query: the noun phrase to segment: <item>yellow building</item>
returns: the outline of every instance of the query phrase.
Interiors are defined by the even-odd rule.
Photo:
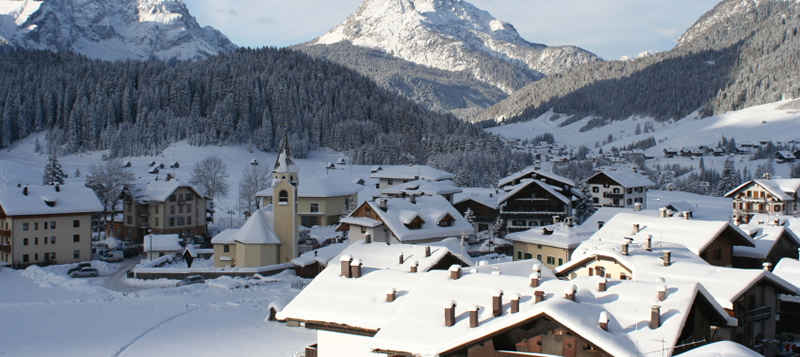
[[[553,269],[563,264],[569,260],[574,250],[584,241],[590,238],[594,232],[584,227],[574,225],[569,217],[566,222],[553,224],[548,226],[533,228],[526,231],[511,233],[506,236],[507,239],[513,242],[514,260],[519,260],[536,259],[545,264],[549,269]]]
[[[320,179],[312,178],[303,180],[303,185],[299,187],[297,205],[300,225],[307,227],[333,225],[339,223],[339,218],[347,211],[353,210],[358,199],[358,194],[364,187],[354,183],[338,181],[333,179]],[[255,194],[263,203],[263,207],[272,204],[275,188],[269,188]]]
[[[0,189],[0,265],[10,265],[16,267],[23,267],[36,264],[64,264],[91,260],[91,214],[104,210],[102,205],[92,189],[81,186],[61,185],[49,186],[4,187]]]

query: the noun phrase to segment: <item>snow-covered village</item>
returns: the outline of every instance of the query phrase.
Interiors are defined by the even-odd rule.
[[[442,0],[308,0],[317,15],[296,15],[301,5],[189,0],[0,1],[0,317],[0,356],[189,356],[364,357],[657,356],[705,357],[800,356],[800,51],[800,2],[779,0],[678,0],[667,5],[623,0],[611,6],[585,0],[548,5],[536,1]]]

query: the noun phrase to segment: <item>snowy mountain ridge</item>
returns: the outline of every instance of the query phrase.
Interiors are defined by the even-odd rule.
[[[477,78],[489,83],[490,77],[479,66],[475,66],[485,55],[511,63],[539,77],[556,73],[578,64],[600,60],[596,55],[574,46],[549,47],[542,44],[531,43],[523,39],[512,25],[498,20],[488,13],[466,2],[458,0],[365,0],[355,12],[341,24],[329,32],[305,45],[310,46],[349,42],[357,46],[380,50],[402,59],[422,65],[449,71],[469,71]],[[513,93],[514,89],[497,82],[493,84],[507,93]]]
[[[238,48],[220,32],[210,27],[201,27],[189,12],[185,4],[179,0],[54,0],[46,1],[24,0],[0,0],[0,45],[13,49],[68,51],[79,53],[95,59],[110,60],[123,60],[128,59],[145,60],[156,59],[161,61],[194,60],[234,50]]]
[[[738,23],[747,22],[753,22],[757,20],[759,16],[768,16],[768,12],[761,13],[758,6],[781,5],[795,5],[800,4],[800,0],[732,0],[720,2],[711,10],[699,18],[684,34],[679,37],[677,47],[685,46],[690,44],[695,41],[713,36],[715,31],[723,33],[732,26],[725,23],[734,22]]]

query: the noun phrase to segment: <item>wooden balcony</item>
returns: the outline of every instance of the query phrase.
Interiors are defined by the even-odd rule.
[[[0,244],[0,252],[7,253],[11,253],[11,245],[9,244]]]
[[[746,311],[744,315],[744,322],[751,322],[765,320],[770,318],[772,314],[771,305],[766,305]]]

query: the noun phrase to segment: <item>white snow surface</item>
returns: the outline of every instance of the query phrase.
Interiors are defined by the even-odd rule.
[[[737,343],[730,341],[718,341],[704,346],[698,347],[678,355],[678,357],[756,357],[763,356],[754,351]]]
[[[7,42],[14,48],[37,50],[72,51],[92,58],[106,60],[122,60],[129,59],[144,60],[157,59],[162,61],[179,60],[194,60],[235,50],[237,46],[232,43],[220,32],[210,27],[201,27],[189,12],[185,4],[179,0],[52,0],[48,1],[16,0],[0,0],[0,42]]]
[[[6,215],[14,216],[29,215],[45,215],[91,213],[103,211],[103,206],[92,190],[78,184],[66,185],[52,186],[32,185],[21,188],[13,187],[6,187],[0,188],[0,203]],[[54,203],[51,207],[47,202]],[[23,193],[27,190],[27,195]]]

